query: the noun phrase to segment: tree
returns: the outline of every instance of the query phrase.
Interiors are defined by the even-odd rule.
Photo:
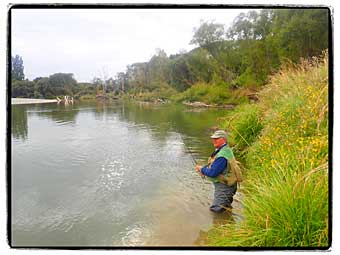
[[[256,16],[256,18],[254,21],[253,30],[254,38],[258,40],[261,39],[265,39],[268,35],[269,37],[272,28],[272,24],[274,12],[274,10],[270,9],[263,9],[265,10],[261,10]]]
[[[224,29],[224,25],[222,24],[210,22],[203,22],[201,19],[201,23],[199,28],[194,28],[194,35],[190,43],[191,44],[195,44],[205,48],[209,49],[209,45],[215,42],[219,41],[223,41],[225,32]]]
[[[190,87],[193,83],[193,79],[192,74],[189,67],[188,60],[188,55],[190,54],[184,54],[172,60],[171,61],[169,65],[169,84],[179,91],[183,91]]]
[[[102,90],[104,95],[106,94],[107,86],[108,88],[108,68],[107,66],[103,66],[102,69],[101,75],[102,79],[102,86],[103,86]]]
[[[12,81],[12,97],[29,98],[35,97],[34,96],[34,87],[35,83],[31,81],[27,80],[16,80]]]
[[[302,57],[308,57],[320,55],[324,49],[328,48],[328,9],[296,9],[292,10],[283,9],[274,11],[272,34],[274,42],[280,56],[280,59],[289,59],[296,62]]]
[[[104,82],[101,78],[97,77],[94,77],[92,80],[92,85],[93,83],[96,88],[96,94],[99,94],[100,88],[104,88]]]
[[[49,83],[49,78],[47,77],[39,77],[39,79],[37,79],[35,89],[35,95],[39,97],[48,98],[54,97],[55,96],[52,91],[51,87]]]
[[[232,25],[227,34],[228,38],[235,40],[246,40],[252,38],[254,33],[253,32],[253,26],[252,19],[256,19],[254,13],[250,14],[240,13],[234,20]]]
[[[119,72],[117,75],[116,79],[120,87],[120,91],[123,92],[125,92],[127,88],[126,89],[127,79],[127,75],[123,72]]]
[[[11,68],[11,79],[13,80],[17,80],[21,81],[25,79],[24,71],[24,67],[22,57],[18,55],[15,55],[17,56],[11,58],[12,65]]]
[[[162,83],[166,83],[168,74],[167,68],[167,64],[169,60],[164,50],[160,49],[156,49],[156,53],[150,60],[147,65],[147,77],[148,79],[147,83],[148,86]]]
[[[51,75],[48,80],[49,86],[51,87],[51,91],[55,96],[68,94],[73,96],[73,88],[77,83],[77,81],[73,78],[73,74],[71,73],[57,73],[52,75]]]
[[[129,65],[127,66],[126,77],[128,81],[130,88],[141,90],[145,87],[146,87],[148,79],[147,67],[147,63],[135,63],[131,65]],[[120,84],[120,80],[116,83]]]
[[[213,76],[215,73],[219,73],[219,69],[217,61],[215,59],[206,49],[202,48],[196,48],[192,53],[188,59],[187,63],[192,76],[193,81],[195,82],[199,82],[199,81],[208,83],[212,81]]]

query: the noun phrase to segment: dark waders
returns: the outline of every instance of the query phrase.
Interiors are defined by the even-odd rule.
[[[233,186],[229,186],[223,183],[217,182],[215,182],[214,185],[215,188],[214,193],[214,198],[213,203],[210,207],[210,210],[214,212],[219,212],[217,213],[223,212],[227,209],[225,208],[231,208],[231,205],[233,201],[233,197],[235,194],[237,189],[237,185],[236,182]]]

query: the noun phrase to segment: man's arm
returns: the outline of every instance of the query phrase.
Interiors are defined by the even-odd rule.
[[[209,176],[207,177],[212,177],[212,178],[216,177],[223,172],[227,165],[227,160],[223,157],[219,157],[215,159],[215,160],[212,164],[209,170],[207,167],[207,166],[202,167],[200,172],[204,175]]]

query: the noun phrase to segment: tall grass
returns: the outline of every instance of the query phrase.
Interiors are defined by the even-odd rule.
[[[299,65],[286,67],[273,77],[270,82],[260,94],[260,101],[257,106],[259,111],[256,115],[260,117],[263,127],[260,133],[248,141],[245,157],[246,177],[246,182],[244,190],[244,221],[238,225],[225,225],[211,230],[209,234],[209,241],[211,245],[225,246],[288,247],[329,247],[328,232],[328,112],[328,54],[321,59],[314,59],[310,61],[304,61]],[[239,125],[238,134],[247,137],[249,130],[246,126],[243,117],[238,124],[236,117],[234,126]],[[243,111],[251,111],[248,105]],[[235,136],[235,130],[229,130]]]
[[[238,155],[243,155],[247,153],[247,148],[256,140],[262,129],[263,125],[260,114],[261,114],[259,106],[256,104],[244,104],[239,106],[233,111],[231,113],[229,117],[227,116],[224,124],[224,128],[231,131],[228,139],[234,150]]]

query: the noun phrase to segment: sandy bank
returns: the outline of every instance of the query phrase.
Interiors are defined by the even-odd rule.
[[[54,99],[37,99],[21,98],[13,98],[11,99],[11,103],[12,105],[21,104],[30,104],[47,103],[55,103],[58,101]]]

